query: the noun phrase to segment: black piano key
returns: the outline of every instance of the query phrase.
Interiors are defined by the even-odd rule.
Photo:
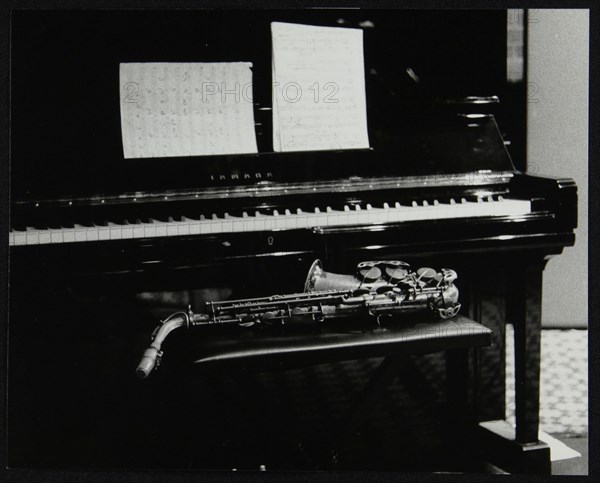
[[[76,224],[85,227],[92,227],[94,226],[94,222],[91,220],[87,218],[83,219],[81,219],[77,220]]]
[[[23,221],[16,221],[11,224],[11,230],[16,231],[25,231],[27,227],[25,222]]]

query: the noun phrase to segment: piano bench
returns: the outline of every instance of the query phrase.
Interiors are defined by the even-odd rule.
[[[237,332],[215,337],[206,338],[196,345],[195,350],[194,364],[206,368],[230,366],[236,368],[240,366],[272,370],[278,367],[293,367],[339,361],[410,354],[420,354],[487,346],[491,345],[491,331],[484,326],[460,315],[449,320],[431,321],[421,321],[414,324],[390,323],[381,328],[373,321],[369,327],[364,322],[359,326],[345,327],[343,322],[327,324],[315,330],[291,330],[283,335],[268,333],[245,333],[246,329],[240,328]]]
[[[382,362],[370,375],[369,379],[350,406],[349,415],[345,414],[343,424],[328,432],[328,440],[319,451],[319,463],[315,469],[345,469],[339,463],[338,457],[342,452],[346,443],[358,433],[358,429],[377,401],[397,378],[410,371],[409,355],[445,352],[447,381],[445,421],[447,425],[444,435],[451,438],[448,442],[450,448],[469,454],[463,446],[472,443],[467,436],[465,425],[474,430],[476,426],[474,406],[469,397],[470,380],[469,361],[470,350],[491,345],[493,333],[482,325],[460,315],[450,320],[430,321],[418,321],[410,324],[399,322],[385,324],[384,329],[373,322],[369,329],[364,322],[353,328],[344,323],[326,324],[314,330],[287,330],[284,335],[265,330],[258,333],[241,328],[236,331],[215,331],[210,334],[193,333],[190,346],[193,363],[189,368],[194,375],[198,369],[214,381],[225,375],[230,377],[244,396],[242,403],[244,411],[266,413],[266,418],[278,420],[277,413],[290,417],[288,408],[276,408],[277,402],[265,396],[265,392],[252,374],[260,372],[273,372],[333,362],[372,358],[383,358]],[[194,340],[201,335],[203,340]]]

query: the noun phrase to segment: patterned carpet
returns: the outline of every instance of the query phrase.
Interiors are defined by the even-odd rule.
[[[575,435],[584,435],[588,433],[588,359],[587,330],[564,330],[546,329],[542,331],[540,406],[540,429],[548,433],[563,433]],[[514,342],[512,326],[508,325],[506,337],[506,367],[507,373],[506,396],[507,419],[514,424]]]

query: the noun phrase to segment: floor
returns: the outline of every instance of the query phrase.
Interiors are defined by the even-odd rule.
[[[579,457],[553,462],[553,474],[575,474],[579,475],[588,474],[588,331],[579,329],[546,329],[542,331],[540,398],[540,430],[550,434],[583,455]],[[514,424],[514,347],[512,326],[507,326],[506,365],[507,373],[506,396],[507,419]]]
[[[577,451],[582,455],[580,457],[557,461],[552,462],[552,475],[588,475],[588,460],[589,456],[588,439],[588,435],[556,434],[552,435],[573,449]]]

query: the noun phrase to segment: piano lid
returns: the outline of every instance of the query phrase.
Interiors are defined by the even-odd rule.
[[[506,13],[501,11],[417,11],[346,10],[217,11],[131,12],[15,12],[12,31],[12,200],[51,199],[153,191],[183,190],[276,183],[300,183],[362,177],[409,177],[480,172],[506,172],[514,169],[493,117],[476,114],[488,111],[505,78],[504,63]],[[258,154],[175,158],[123,159],[120,128],[118,70],[120,62],[170,62],[252,61]],[[270,24],[273,20],[364,29],[365,69],[370,150],[273,153],[271,142],[271,49]],[[472,102],[477,95],[484,103]]]

